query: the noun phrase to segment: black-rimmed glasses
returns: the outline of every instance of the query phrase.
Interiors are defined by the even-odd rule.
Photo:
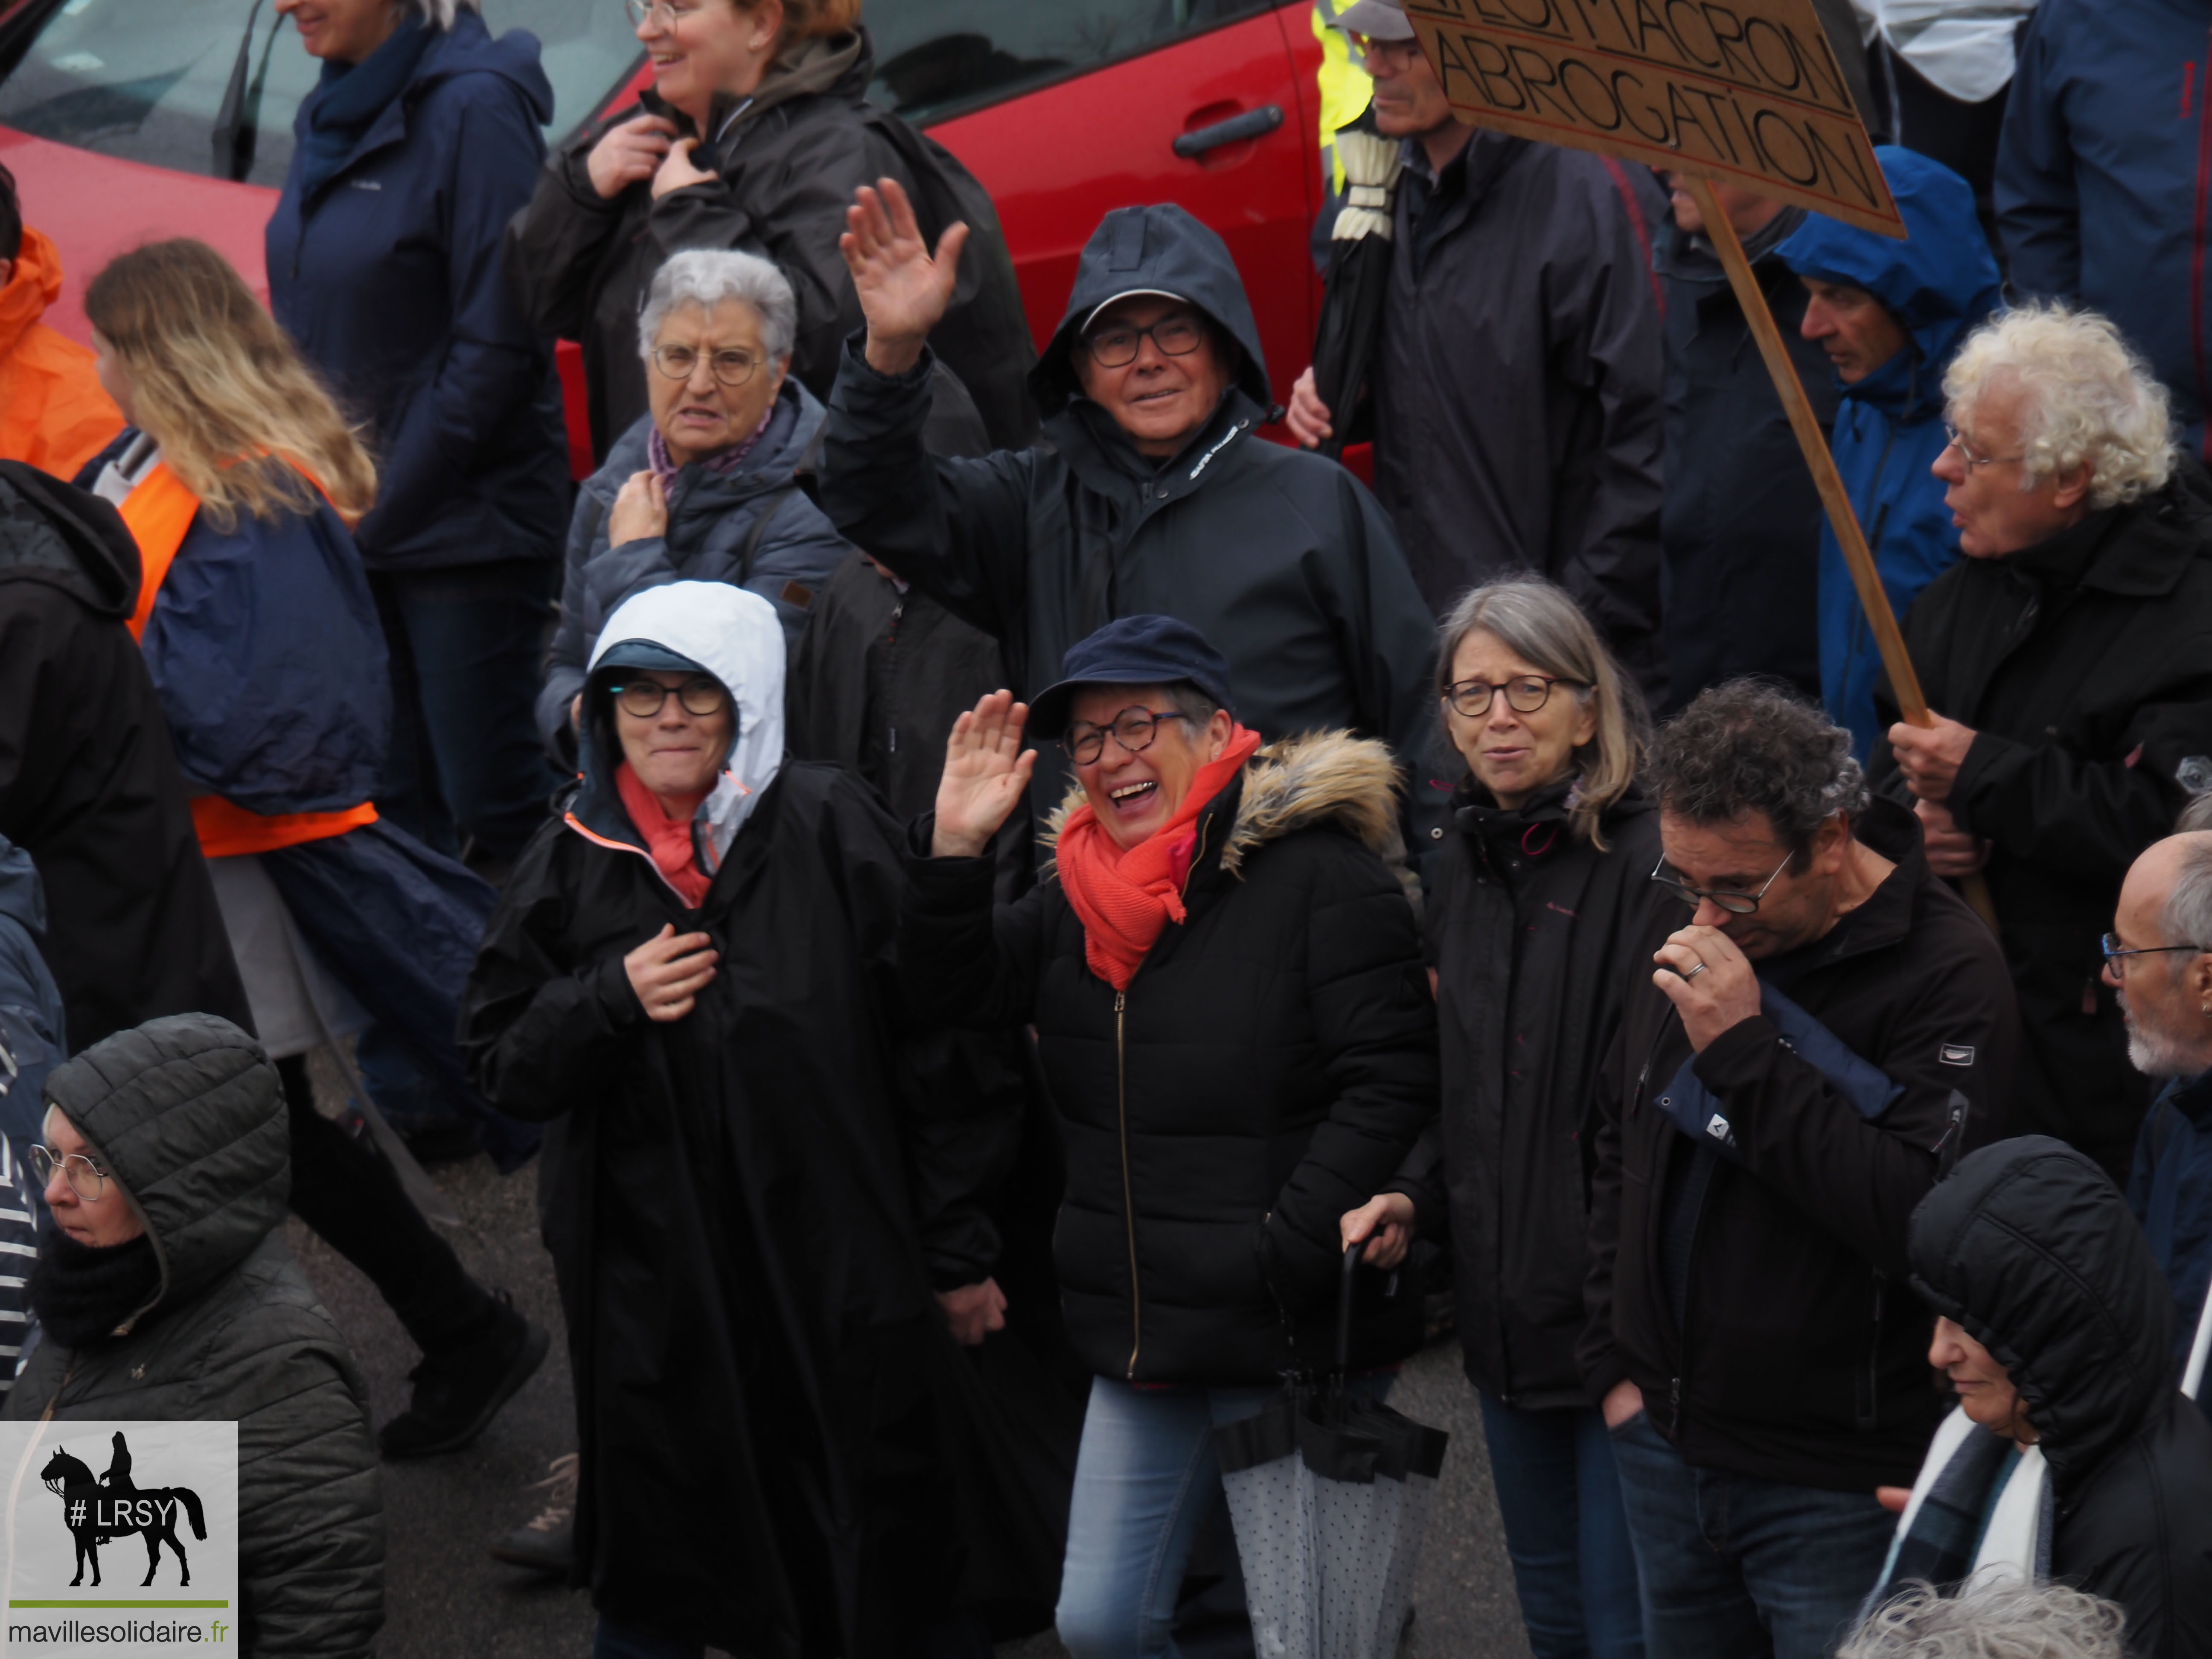
[[[1581,683],[1547,676],[1519,676],[1498,685],[1474,679],[1447,685],[1443,698],[1454,712],[1469,718],[1478,718],[1489,712],[1494,696],[1502,692],[1508,708],[1522,714],[1538,713],[1547,703],[1555,685],[1564,684],[1581,690]]]
[[[1706,899],[1731,915],[1746,915],[1756,913],[1765,893],[1796,855],[1793,851],[1778,865],[1756,893],[1693,888],[1667,872],[1668,867],[1663,856],[1651,871],[1650,878],[1694,907]]]
[[[2134,956],[2179,952],[2203,954],[2212,948],[2193,944],[2172,945],[2150,947],[2124,947],[2115,934],[2108,933],[2101,936],[2100,944],[2103,959],[2112,968],[2116,980],[2125,974],[2124,959]]]
[[[623,711],[640,720],[658,717],[671,694],[676,696],[683,710],[695,716],[708,717],[722,712],[729,702],[726,690],[716,679],[697,676],[672,689],[654,680],[625,681],[608,688]]]
[[[710,367],[714,378],[723,386],[735,387],[747,384],[760,367],[760,359],[750,352],[732,347],[710,353]],[[663,346],[655,348],[651,356],[654,367],[665,379],[680,381],[690,380],[695,373],[702,353],[690,346]]]
[[[57,1169],[61,1170],[72,1190],[85,1202],[95,1202],[102,1196],[109,1176],[94,1159],[82,1153],[58,1156],[42,1145],[33,1144],[27,1148],[29,1162],[42,1189],[50,1185]]]
[[[1077,764],[1088,765],[1101,758],[1106,737],[1110,733],[1125,752],[1133,756],[1147,749],[1155,740],[1160,721],[1188,719],[1178,711],[1158,711],[1133,706],[1121,712],[1109,725],[1103,726],[1080,722],[1072,724],[1060,740],[1061,747]]]
[[[1179,357],[1194,352],[1206,337],[1204,324],[1189,313],[1176,313],[1144,328],[1113,324],[1084,337],[1084,344],[1095,362],[1103,368],[1121,368],[1136,361],[1143,338],[1151,337],[1161,355]]]

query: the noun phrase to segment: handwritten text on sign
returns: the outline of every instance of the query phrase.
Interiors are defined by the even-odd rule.
[[[1811,0],[1407,0],[1406,10],[1455,112],[1479,126],[1717,177],[1884,234],[1903,235],[1903,227]]]

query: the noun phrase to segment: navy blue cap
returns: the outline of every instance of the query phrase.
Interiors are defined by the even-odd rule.
[[[1074,693],[1083,687],[1101,684],[1156,685],[1189,682],[1223,709],[1231,709],[1228,664],[1200,632],[1177,619],[1157,615],[1139,615],[1115,619],[1068,648],[1063,658],[1062,678],[1031,700],[1027,728],[1030,736],[1042,740],[1058,739],[1069,724]]]

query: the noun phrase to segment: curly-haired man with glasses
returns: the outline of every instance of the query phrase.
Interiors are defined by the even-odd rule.
[[[1904,1287],[1907,1218],[1969,1136],[1983,1139],[2008,1091],[2019,1034],[2003,963],[1990,933],[1928,868],[1917,829],[1902,806],[1869,796],[1846,732],[1811,706],[1759,682],[1738,681],[1704,692],[1659,736],[1648,787],[1659,800],[1662,858],[1652,877],[1683,902],[1662,906],[1626,971],[1636,978],[1601,1077],[1583,1375],[1610,1429],[1644,1593],[1646,1650],[1655,1659],[1729,1652],[1810,1659],[1828,1652],[1880,1571],[1894,1525],[1875,1489],[1911,1482],[1939,1411],[1925,1375],[1929,1318]]]

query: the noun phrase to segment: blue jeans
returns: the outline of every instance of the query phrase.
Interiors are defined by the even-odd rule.
[[[551,588],[560,567],[553,561],[532,558],[410,573],[373,572],[370,579],[389,653],[394,717],[378,809],[434,850],[458,858],[465,839],[493,860],[510,865],[547,815],[549,797],[558,781],[536,737],[533,708],[552,611]]]
[[[1613,1449],[1644,1595],[1646,1641],[1650,1659],[1824,1659],[1833,1652],[1882,1570],[1896,1522],[1873,1495],[1799,1486],[1728,1472],[1690,1467],[1641,1413],[1613,1431]]]
[[[1199,1527],[1222,1487],[1212,1436],[1214,1426],[1255,1416],[1279,1391],[1279,1385],[1218,1389],[1139,1389],[1106,1378],[1094,1378],[1079,1452],[1061,1586],[1055,1619],[1059,1637],[1075,1659],[1172,1659],[1177,1650],[1171,1632],[1185,1567]],[[1394,1377],[1388,1372],[1354,1376],[1351,1386],[1371,1398],[1382,1399]]]
[[[1612,1446],[1599,1410],[1586,1407],[1534,1411],[1513,1408],[1483,1395],[1480,1399],[1490,1462],[1530,1649],[1536,1659],[1642,1659],[1644,1650],[1638,1571]]]

